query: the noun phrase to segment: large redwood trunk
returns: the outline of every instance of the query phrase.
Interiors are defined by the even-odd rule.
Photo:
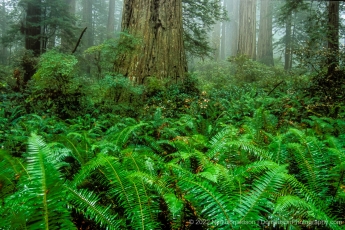
[[[250,58],[254,60],[256,59],[256,0],[240,0],[240,10],[239,27],[238,54],[243,55],[245,55]]]
[[[260,13],[260,18],[259,33],[257,49],[257,60],[269,66],[274,66],[273,51],[273,47],[272,36],[273,38],[272,29],[272,24],[273,20],[272,13],[272,6],[270,0],[261,0]]]
[[[179,81],[183,79],[187,70],[187,66],[183,42],[182,11],[182,4],[181,0],[125,0],[122,19],[122,30],[141,39],[141,43],[137,48],[136,52],[129,54],[124,54],[121,58],[116,70],[138,84],[144,84],[147,77],[155,77],[161,80],[166,79],[171,83]]]

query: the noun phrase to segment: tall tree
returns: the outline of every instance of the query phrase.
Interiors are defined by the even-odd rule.
[[[122,20],[122,29],[131,35],[141,38],[141,44],[137,47],[136,52],[129,54],[124,54],[120,60],[121,64],[118,68],[119,72],[128,77],[133,81],[139,84],[144,84],[147,76],[153,76],[159,79],[168,79],[172,82],[176,82],[183,79],[187,70],[187,66],[183,41],[182,14],[182,4],[181,0],[154,0],[150,1],[144,0],[124,0],[124,10]]]
[[[109,11],[108,15],[107,30],[107,38],[110,38],[114,36],[115,30],[115,0],[109,0]]]
[[[1,39],[1,48],[2,52],[0,54],[0,63],[3,64],[7,64],[7,56],[8,50],[5,44],[4,45],[4,40],[6,35],[8,23],[6,16],[7,16],[6,5],[6,4],[5,0],[2,0],[2,2],[0,10],[1,11],[0,18],[1,24],[0,22],[1,28],[0,27]]]
[[[82,16],[85,27],[87,27],[86,34],[85,32],[86,47],[90,47],[93,46],[94,42],[93,35],[93,1],[91,0],[83,0],[82,4],[83,6],[83,12]]]
[[[284,69],[287,71],[291,69],[292,65],[292,26],[292,13],[291,11],[289,15],[287,15],[285,25],[285,54]]]
[[[338,64],[339,46],[339,1],[330,1],[328,7],[328,48],[330,52],[330,53],[329,57],[327,61],[328,67],[328,73],[329,75],[334,72]]]
[[[41,0],[28,0],[22,2],[26,3],[26,15],[24,28],[23,32],[25,37],[25,46],[26,50],[31,51],[34,57],[40,56],[41,50],[41,33],[42,13],[41,4],[42,4]],[[31,57],[31,56],[28,52],[23,58],[22,62],[22,66],[25,71],[23,81],[25,85],[31,78],[35,72],[35,63]]]
[[[240,54],[245,55],[254,60],[256,59],[256,0],[241,0],[240,3],[240,10],[239,27],[238,54]]]
[[[183,6],[183,18],[184,40],[185,50],[189,56],[199,57],[214,56],[214,42],[210,43],[212,36],[209,31],[213,31],[213,27],[217,22],[226,20],[227,17],[226,12],[219,3],[219,0],[204,0],[200,1],[190,0],[182,0]]]
[[[213,57],[215,61],[218,61],[220,56],[221,40],[221,22],[217,22],[214,26],[213,28],[212,39],[212,47],[214,50],[214,52]]]
[[[230,16],[229,30],[232,32],[228,35],[230,40],[230,56],[236,56],[237,54],[238,49],[239,29],[239,10],[240,0],[230,0],[230,3],[229,3],[227,8]]]
[[[35,56],[39,55],[41,51],[41,24],[42,20],[41,16],[42,12],[41,11],[41,7],[42,3],[41,0],[29,0],[25,1],[27,3],[26,8],[25,32],[25,47],[27,50],[31,50]]]
[[[260,15],[259,34],[258,38],[257,55],[257,60],[269,66],[273,66],[274,65],[273,54],[273,49],[272,36],[273,38],[272,29],[272,23],[273,19],[272,12],[272,5],[270,1],[271,0],[261,0],[260,11]]]
[[[73,48],[74,44],[72,44],[72,41],[74,41],[74,34],[69,30],[63,28],[62,30],[61,41],[61,45],[63,50],[71,52]],[[74,19],[76,12],[76,0],[65,0],[65,4],[68,8],[68,12],[71,19],[73,26],[75,23],[75,19]]]

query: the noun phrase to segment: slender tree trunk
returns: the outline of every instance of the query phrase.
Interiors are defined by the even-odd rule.
[[[27,1],[26,15],[25,28],[25,48],[33,53],[35,57],[39,56],[41,52],[41,0]],[[23,58],[22,65],[25,71],[23,81],[25,85],[31,78],[35,72],[35,65],[30,55],[25,55]]]
[[[83,0],[83,19],[85,27],[87,27],[86,34],[85,32],[85,37],[86,43],[85,44],[87,48],[93,46],[93,23],[92,0]]]
[[[28,50],[34,51],[33,52],[35,56],[39,56],[40,55],[41,45],[41,25],[40,27],[41,19],[41,0],[36,0],[34,1],[28,1],[27,4],[26,16],[25,35],[25,48]]]
[[[257,52],[257,60],[269,66],[273,66],[274,65],[273,54],[272,33],[272,19],[273,21],[272,12],[272,6],[270,0],[261,0],[260,13],[260,22]]]
[[[220,45],[221,37],[220,35],[221,31],[221,23],[219,22],[217,22],[214,26],[213,28],[212,41],[214,52],[214,60],[217,61],[219,60],[220,54],[220,49],[221,43]]]
[[[239,6],[240,0],[229,0],[231,1],[229,5],[228,3],[228,10],[230,18],[230,30],[231,32],[229,36],[230,40],[230,56],[236,56],[238,52],[238,48],[239,30]]]
[[[86,49],[92,46],[93,46],[94,41],[93,38],[93,14],[92,9],[93,5],[92,4],[92,0],[83,0],[82,5],[83,3],[83,16],[84,26],[88,28],[87,29],[84,36],[84,48]],[[90,74],[91,72],[91,67],[88,63],[86,66],[86,73]]]
[[[3,0],[2,3],[2,7],[1,12],[2,10],[3,19],[1,23],[1,36],[2,38],[5,34],[7,29],[7,20],[5,20],[5,16],[7,15],[5,4],[5,0]],[[0,55],[0,60],[3,65],[7,65],[8,63],[7,61],[8,51],[7,47],[3,44],[2,45],[2,51]]]
[[[242,55],[246,55],[247,57],[252,59],[255,60],[256,58],[256,0],[240,0],[240,7],[239,30],[239,37],[238,50],[238,54]]]
[[[125,0],[122,21],[122,30],[127,32],[133,36],[141,38],[141,43],[132,54],[128,53],[123,54],[116,69],[123,75],[128,77],[134,82],[141,84],[145,84],[145,78],[150,76],[155,77],[161,80],[167,79],[172,83],[183,79],[187,71],[187,66],[183,42],[182,13],[182,0],[154,0],[150,1],[144,0]]]
[[[227,22],[225,21],[223,21],[222,24],[221,42],[220,58],[221,60],[225,60],[226,56],[226,44],[227,38],[226,40],[227,32]],[[223,0],[223,6],[226,10],[227,7],[227,3],[226,0]]]
[[[285,38],[285,63],[284,68],[286,71],[290,70],[292,63],[292,43],[291,34],[292,18],[291,14],[287,17],[286,21]]]
[[[108,15],[107,30],[107,37],[108,39],[113,37],[115,32],[115,0],[109,0],[109,11]]]
[[[73,34],[69,31],[62,31],[61,40],[61,44],[62,50],[71,52],[74,47],[74,34]],[[75,17],[76,9],[76,0],[65,0],[65,2],[66,8],[67,6],[69,10],[68,11],[71,17]],[[75,24],[74,22],[73,24]]]
[[[327,59],[328,65],[328,75],[332,74],[336,69],[338,65],[339,45],[339,1],[330,1],[328,7],[328,47],[330,54],[328,60]]]

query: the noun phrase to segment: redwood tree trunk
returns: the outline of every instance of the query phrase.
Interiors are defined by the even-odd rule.
[[[25,28],[24,32],[25,34],[25,48],[31,51],[35,57],[39,56],[41,52],[41,0],[33,0],[31,1],[27,1]],[[23,78],[24,85],[29,81],[35,72],[35,65],[32,61],[30,56],[25,55],[23,58],[22,65],[25,71],[24,76],[24,80]]]
[[[41,0],[36,0],[34,1],[28,1],[27,6],[26,15],[25,36],[25,48],[28,50],[32,50],[35,56],[39,56],[41,47],[41,25],[40,27],[41,19]]]
[[[238,54],[245,55],[250,58],[254,60],[256,59],[256,0],[240,0],[240,7],[239,30],[239,37],[238,50]]]
[[[152,76],[162,80],[167,79],[172,83],[183,79],[187,70],[187,66],[183,42],[182,13],[182,4],[181,0],[129,0],[125,0],[122,19],[122,30],[127,32],[132,35],[140,38],[142,42],[137,48],[136,52],[129,54],[124,54],[121,59],[117,71],[128,77],[133,81],[139,84],[144,84],[146,77]]]
[[[272,31],[272,20],[273,22],[272,13],[272,6],[270,2],[270,0],[261,0],[260,13],[259,38],[258,36],[257,58],[257,60],[269,66],[273,66],[274,65],[273,54]]]
[[[239,6],[240,0],[229,0],[231,1],[228,5],[228,10],[230,18],[230,27],[229,31],[231,31],[229,34],[230,40],[229,45],[230,43],[230,56],[236,56],[238,51],[239,28]]]
[[[114,37],[115,29],[115,0],[109,0],[109,11],[108,15],[107,30],[107,37],[108,39]]]
[[[329,2],[328,11],[328,47],[330,54],[328,60],[328,75],[332,74],[335,70],[338,64],[339,44],[339,1],[331,1]]]
[[[290,69],[292,65],[292,29],[291,31],[292,23],[292,18],[291,14],[287,17],[286,21],[285,36],[285,63],[284,68],[286,71],[290,70]]]

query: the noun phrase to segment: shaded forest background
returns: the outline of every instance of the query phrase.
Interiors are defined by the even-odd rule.
[[[0,229],[345,229],[345,124],[344,19],[345,5],[342,1],[275,0],[37,0],[0,0]]]

